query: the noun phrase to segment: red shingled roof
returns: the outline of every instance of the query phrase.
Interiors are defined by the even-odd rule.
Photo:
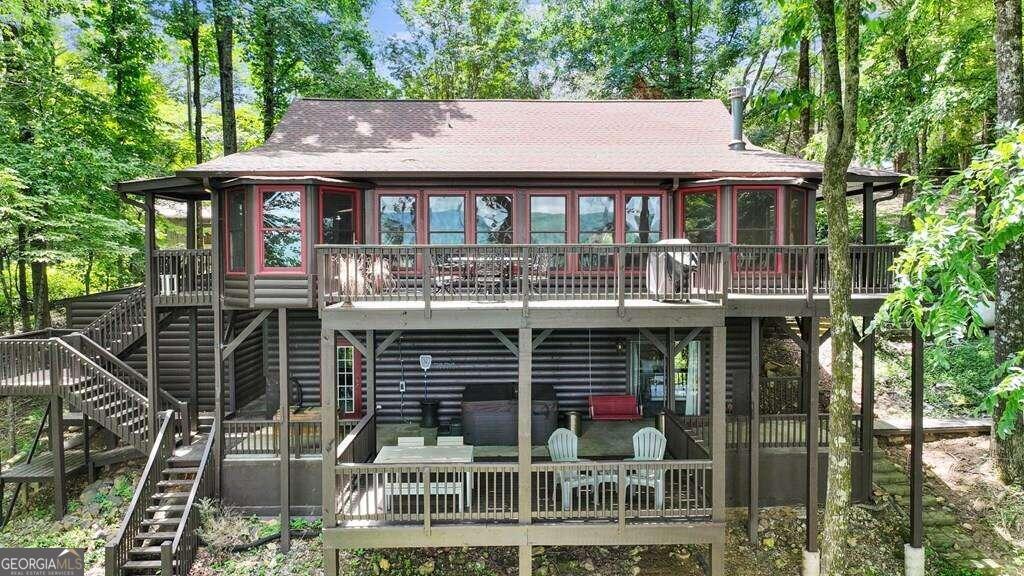
[[[719,100],[651,101],[580,101],[458,100],[453,101],[296,99],[266,143],[255,149],[212,160],[178,173],[185,176],[289,175],[376,176],[576,176],[669,177],[769,176],[820,177],[821,164],[749,145],[746,151],[730,151],[731,117]],[[891,172],[856,168],[850,172],[861,179],[891,180],[899,176]]]

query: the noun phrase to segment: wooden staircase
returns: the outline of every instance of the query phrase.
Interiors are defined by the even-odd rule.
[[[82,330],[82,334],[102,346],[113,355],[117,356],[134,344],[145,334],[145,287],[138,287],[127,294],[125,298],[120,301],[94,320]]]

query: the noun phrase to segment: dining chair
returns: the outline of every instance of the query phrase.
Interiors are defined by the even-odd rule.
[[[418,436],[416,437],[398,437],[397,442],[397,446],[417,447],[421,447],[425,445],[425,441],[423,437]]]
[[[667,439],[660,431],[652,427],[646,427],[639,430],[633,435],[634,461],[641,462],[637,467],[632,469],[627,473],[625,482],[628,497],[634,487],[646,487],[655,489],[655,507],[661,510],[664,506],[665,476],[666,469],[660,467],[644,466],[642,462],[663,461],[667,445]]]
[[[464,436],[439,436],[437,439],[437,446],[464,446]]]

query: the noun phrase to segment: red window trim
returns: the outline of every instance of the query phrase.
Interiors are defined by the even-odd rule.
[[[337,390],[338,384],[337,348],[342,346],[353,348],[353,373],[354,395],[354,412],[340,412],[340,395],[339,398],[339,416],[353,418],[358,417],[362,417],[364,413],[363,406],[362,373],[362,354],[353,344],[343,337],[337,335],[333,351],[334,365],[332,384]]]
[[[801,188],[793,187],[786,187],[783,192],[785,216],[781,238],[784,243],[787,235],[789,223],[789,201],[795,197],[801,199],[800,224],[802,234],[796,245],[805,245],[809,243],[808,239],[810,234],[807,218],[810,201],[806,190]]]
[[[715,239],[719,243],[721,239],[722,213],[722,200],[721,187],[696,187],[694,188],[682,188],[678,189],[677,204],[676,210],[677,214],[677,223],[675,236],[678,238],[686,238],[686,219],[685,196],[691,194],[700,194],[715,193],[716,226]]]
[[[618,200],[621,204],[619,211],[621,214],[622,222],[618,230],[621,235],[621,240],[616,240],[621,243],[626,243],[626,202],[627,198],[641,196],[647,196],[658,197],[660,200],[661,222],[659,234],[662,239],[668,238],[668,220],[666,212],[667,207],[666,203],[667,195],[664,191],[660,190],[632,189],[623,189]]]
[[[463,197],[463,202],[464,216],[462,234],[463,232],[463,245],[475,243],[475,228],[474,228],[471,240],[469,232],[471,227],[470,223],[474,221],[471,217],[474,208],[469,204],[476,204],[470,200],[474,197],[470,191],[445,191],[422,191],[421,196],[424,208],[423,225],[425,233],[423,237],[427,244],[433,245],[430,238],[432,232],[430,229],[430,199],[436,197]],[[444,231],[438,233],[455,233],[455,231]]]
[[[354,240],[355,243],[359,243],[362,239],[362,217],[360,206],[359,189],[333,186],[320,186],[318,189],[318,209],[317,213],[318,239],[320,243],[324,243],[323,217],[324,219],[324,196],[330,194],[347,194],[353,196]]]
[[[232,188],[224,191],[224,198],[222,214],[224,246],[225,248],[223,257],[225,274],[231,276],[245,276],[247,272],[247,257],[249,248],[246,244],[245,239],[245,230],[248,220],[247,216],[249,211],[247,204],[247,196],[244,188]],[[233,269],[231,266],[231,260],[232,248],[229,217],[230,201],[231,195],[239,194],[242,198],[243,216],[243,239],[242,243],[243,253],[243,264],[241,269]]]
[[[305,274],[307,269],[306,257],[308,249],[306,235],[307,228],[306,215],[306,200],[305,187],[300,185],[265,185],[256,187],[255,192],[257,203],[255,231],[255,239],[257,247],[257,274]],[[264,195],[268,192],[298,192],[300,200],[300,266],[287,268],[266,267],[264,263],[264,241],[263,215]]]
[[[373,204],[376,240],[374,241],[378,244],[383,245],[381,226],[381,206],[380,202],[383,197],[397,196],[411,196],[415,198],[416,204],[416,218],[414,224],[414,229],[416,236],[415,241],[412,245],[419,245],[424,243],[420,241],[424,238],[422,207],[423,191],[418,189],[386,189],[374,191]]]

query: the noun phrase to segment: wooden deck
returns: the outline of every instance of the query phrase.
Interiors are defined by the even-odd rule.
[[[990,434],[992,426],[991,418],[926,418],[922,419],[925,436],[932,436],[953,437]],[[903,436],[909,436],[911,432],[911,422],[909,418],[885,418],[875,420],[874,429],[875,435],[880,437]]]
[[[47,482],[53,480],[55,471],[54,456],[52,452],[45,452],[35,456],[31,462],[24,462],[16,464],[1,472],[0,477],[4,482]],[[95,466],[106,466],[143,456],[131,446],[124,446],[109,450],[92,452],[91,457]],[[71,475],[85,470],[86,466],[85,454],[83,450],[67,450],[65,454],[65,475]]]

